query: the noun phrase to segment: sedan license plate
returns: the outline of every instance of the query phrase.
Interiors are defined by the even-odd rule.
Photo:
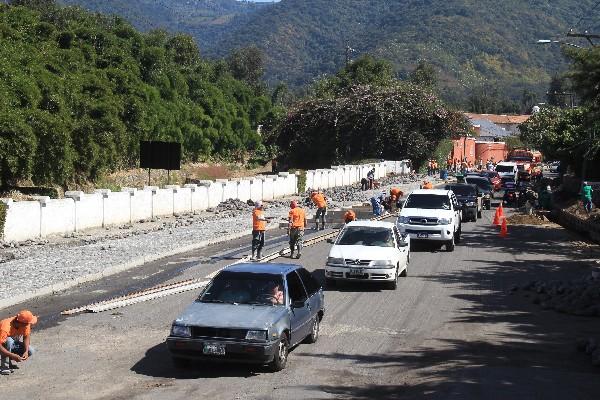
[[[417,238],[428,238],[428,233],[417,233]]]
[[[209,355],[225,355],[225,345],[220,343],[204,343],[203,348],[203,353]]]
[[[349,275],[360,275],[360,276],[364,275],[364,269],[360,268],[350,268],[349,273]]]

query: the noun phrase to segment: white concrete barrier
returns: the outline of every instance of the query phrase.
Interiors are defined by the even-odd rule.
[[[149,220],[153,218],[153,209],[152,205],[153,201],[153,190],[138,190],[135,188],[122,188],[122,192],[128,192],[130,195],[130,206],[131,208],[130,213],[132,222],[136,221],[145,220]]]
[[[75,230],[75,203],[72,198],[60,199],[51,199],[46,196],[41,196],[37,198],[41,206],[41,237],[57,234],[64,234],[73,233]]]
[[[188,213],[192,212],[191,201],[191,189],[185,187],[183,188],[178,185],[168,185],[164,188],[173,190],[173,210],[174,214],[179,214]]]
[[[103,226],[115,225],[129,223],[131,222],[131,196],[130,192],[112,192],[108,190],[101,193],[103,200]]]
[[[80,231],[91,228],[101,227],[103,223],[103,195],[100,193],[86,194],[81,191],[67,191],[65,194],[65,198],[71,198],[75,203],[75,231]]]
[[[10,242],[15,241],[23,241],[41,237],[41,204],[37,201],[22,201],[16,202],[11,199],[1,199],[6,206],[6,217],[4,226],[3,239]]]
[[[153,201],[152,205],[153,209],[153,217],[162,216],[173,215],[174,211],[173,206],[173,189],[158,189],[153,192]]]
[[[263,180],[258,177],[254,177],[251,181],[251,196],[250,198],[255,202],[263,199]]]
[[[263,181],[263,200],[269,201],[274,199],[274,178],[271,176],[262,176],[261,178]]]
[[[237,198],[242,201],[246,202],[248,200],[252,198],[251,193],[251,182],[253,182],[249,179],[241,179],[237,181]]]

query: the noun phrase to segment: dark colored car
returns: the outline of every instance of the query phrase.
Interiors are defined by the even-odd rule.
[[[482,196],[481,196],[477,186],[472,184],[462,184],[459,183],[455,184],[451,184],[445,185],[444,189],[453,191],[458,201],[462,207],[462,213],[463,221],[475,221],[482,216]]]
[[[491,197],[492,199],[494,189],[488,178],[476,176],[467,176],[465,179],[466,183],[475,185],[478,187],[479,191],[482,195],[482,204],[485,209],[490,210],[491,208]]]
[[[289,349],[303,341],[314,344],[319,334],[319,325],[324,315],[324,295],[320,284],[308,271],[299,265],[258,263],[244,263],[227,267],[217,274],[200,295],[172,324],[171,332],[166,341],[175,365],[183,368],[191,358],[213,361],[230,361],[246,363],[268,364],[272,371],[283,370],[286,365]]]
[[[467,174],[470,175],[483,177],[488,179],[492,185],[494,191],[498,191],[501,190],[502,186],[502,182],[500,177],[498,173],[494,171],[490,171],[484,170],[485,171],[477,172],[471,172]]]

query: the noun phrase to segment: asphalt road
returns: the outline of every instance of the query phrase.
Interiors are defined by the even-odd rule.
[[[572,244],[573,237],[560,228],[509,227],[509,238],[499,239],[497,228],[490,226],[492,212],[485,212],[483,220],[463,225],[463,241],[452,254],[429,247],[414,248],[407,278],[402,278],[396,291],[365,285],[345,285],[326,292],[327,312],[323,321],[320,340],[314,345],[302,344],[292,351],[286,371],[270,374],[265,368],[197,363],[187,371],[174,370],[164,343],[171,321],[196,295],[194,291],[99,314],[83,314],[64,319],[52,318],[53,309],[69,303],[70,296],[78,303],[93,297],[93,293],[64,293],[59,299],[47,298],[44,321],[34,332],[32,342],[39,351],[18,372],[8,377],[0,376],[0,391],[4,398],[17,399],[323,399],[332,398],[355,399],[597,399],[600,392],[599,370],[591,366],[588,357],[575,351],[575,338],[600,335],[600,319],[570,316],[542,310],[521,292],[510,294],[509,287],[536,279],[562,279],[579,276],[589,270],[591,258],[597,256]],[[206,260],[207,254],[182,255],[160,265],[162,280],[178,280],[190,277],[204,277],[248,251],[239,246],[233,250],[212,249],[221,255]],[[329,244],[321,243],[306,249],[300,262],[322,280]],[[150,266],[137,272],[139,279],[157,280]],[[106,296],[107,290],[95,296]]]

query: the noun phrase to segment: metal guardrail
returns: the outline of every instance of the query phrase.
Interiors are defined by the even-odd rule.
[[[201,288],[207,285],[214,276],[223,269],[229,266],[245,262],[250,261],[250,257],[246,256],[212,273],[204,278],[190,279],[169,284],[161,285],[130,293],[126,295],[62,311],[60,315],[72,315],[80,313],[97,313],[119,308],[142,302],[148,301]],[[304,247],[311,246],[338,235],[341,229],[336,230],[322,234],[304,241]],[[268,262],[291,253],[288,247],[287,248],[280,251],[269,254],[256,262]],[[381,220],[397,216],[395,214],[388,214],[380,217],[372,218],[372,220]]]

